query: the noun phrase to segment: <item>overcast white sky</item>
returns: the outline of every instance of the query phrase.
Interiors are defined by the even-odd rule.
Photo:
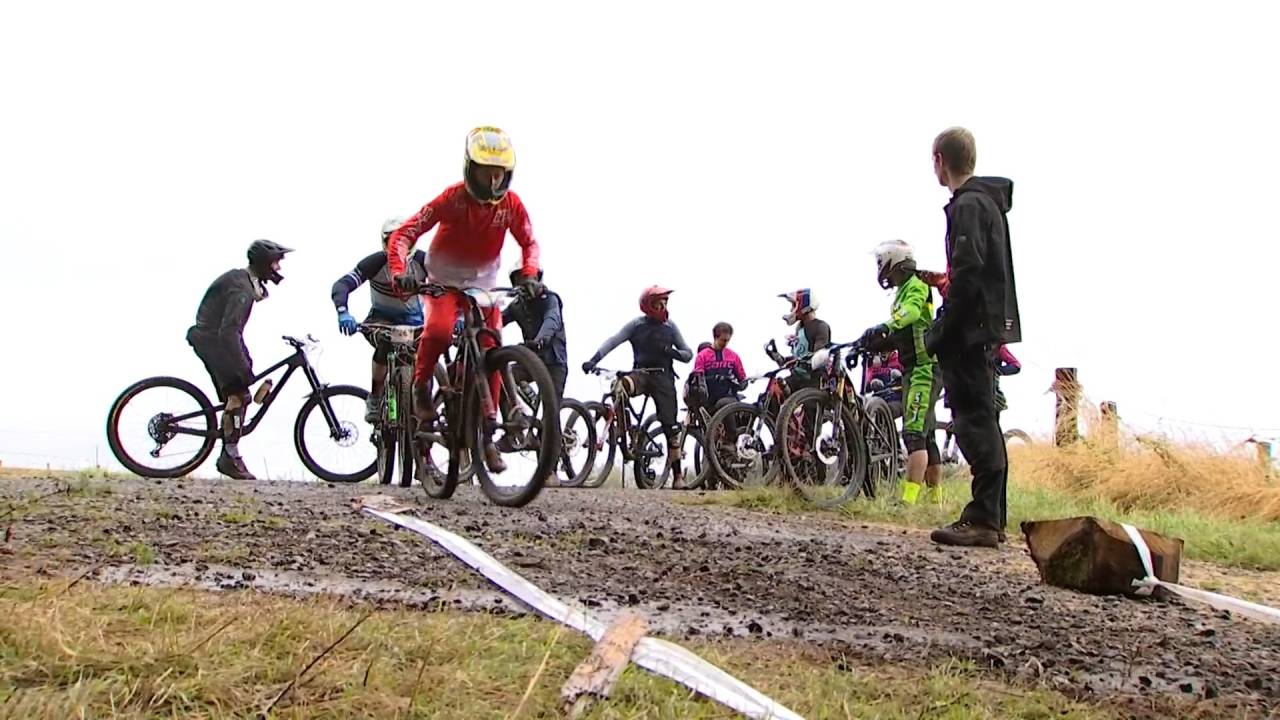
[[[727,319],[749,370],[765,367],[761,344],[786,334],[778,292],[812,286],[838,340],[886,318],[890,297],[876,286],[871,247],[894,236],[913,242],[924,267],[942,267],[945,192],[931,176],[930,140],[947,125],[965,124],[978,138],[980,174],[1003,174],[1016,182],[1011,224],[1024,330],[1025,373],[1004,383],[1012,405],[1004,424],[1044,432],[1050,425],[1052,367],[1078,365],[1091,397],[1116,400],[1128,422],[1151,427],[1162,416],[1278,432],[1272,273],[1280,259],[1274,206],[1280,156],[1275,7],[1265,3],[1020,3],[500,3],[46,2],[6,3],[0,11],[0,219],[6,347],[0,359],[0,458],[6,465],[92,461],[111,399],[131,381],[153,374],[176,374],[210,384],[183,338],[202,293],[215,275],[243,263],[246,244],[261,236],[298,248],[283,267],[287,280],[255,309],[246,339],[260,368],[284,355],[281,333],[313,333],[326,342],[319,369],[328,382],[367,384],[368,346],[338,334],[328,287],[376,245],[384,216],[410,213],[460,177],[463,137],[474,125],[495,124],[512,134],[519,160],[513,187],[527,203],[542,248],[548,283],[565,297],[571,359],[576,366],[636,311],[636,295],[648,283],[673,286],[672,316],[692,345]],[[289,433],[298,402],[274,406],[271,421],[242,444],[251,468],[295,466]],[[597,382],[573,372],[570,395],[598,395]],[[351,303],[362,314],[368,303],[363,289]],[[604,366],[630,363],[622,348]]]

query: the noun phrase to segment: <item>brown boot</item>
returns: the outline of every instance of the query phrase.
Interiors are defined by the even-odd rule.
[[[483,450],[486,467],[490,472],[500,474],[507,470],[507,466],[500,451],[492,441],[487,441]]]
[[[994,548],[998,547],[999,541],[999,534],[996,530],[976,525],[970,522],[961,520],[946,527],[933,530],[930,536],[931,540],[939,544],[957,546],[987,547]]]

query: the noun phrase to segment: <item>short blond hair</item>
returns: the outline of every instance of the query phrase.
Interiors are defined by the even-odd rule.
[[[972,133],[965,128],[956,126],[946,129],[937,136],[933,144],[933,153],[941,155],[944,166],[951,175],[963,176],[973,175],[976,165],[976,142]]]

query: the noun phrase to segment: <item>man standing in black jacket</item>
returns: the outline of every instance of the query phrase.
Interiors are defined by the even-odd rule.
[[[221,420],[222,449],[216,464],[217,471],[234,479],[255,480],[244,464],[238,449],[246,410],[250,401],[249,388],[254,379],[252,360],[243,339],[243,333],[255,303],[268,297],[266,282],[277,284],[284,279],[280,273],[280,261],[291,249],[268,240],[255,240],[247,251],[248,267],[229,270],[218,277],[208,288],[197,310],[196,324],[188,329],[187,339],[211,376],[218,398],[226,403]]]
[[[973,497],[957,522],[932,532],[931,538],[940,544],[995,547],[1003,540],[1006,521],[1007,454],[995,404],[995,377],[991,358],[1000,345],[1022,340],[1006,212],[1010,211],[1013,182],[1002,177],[975,177],[976,144],[971,132],[959,127],[943,131],[933,142],[934,171],[939,183],[952,191],[952,198],[945,208],[947,223],[946,246],[949,286],[942,309],[926,337],[926,350],[937,357],[943,369],[943,381],[952,412],[956,441],[971,467]]]

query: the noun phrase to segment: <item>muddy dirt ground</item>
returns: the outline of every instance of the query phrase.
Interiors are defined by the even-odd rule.
[[[526,509],[512,511],[490,505],[469,487],[448,502],[429,501],[419,490],[389,489],[415,507],[414,514],[462,534],[549,592],[608,614],[624,606],[641,610],[659,631],[675,637],[724,635],[799,638],[829,650],[834,662],[927,664],[960,657],[1007,679],[1047,685],[1075,696],[1118,703],[1136,715],[1268,715],[1280,713],[1280,630],[1183,602],[1092,597],[1042,586],[1019,538],[1000,550],[957,550],[934,547],[920,531],[857,524],[834,516],[777,516],[686,502],[693,498],[673,492],[548,490]],[[246,588],[301,594],[331,592],[369,601],[521,612],[524,608],[424,538],[353,511],[348,500],[379,488],[281,482],[97,480],[22,478],[0,481],[0,511],[69,483],[74,491],[43,498],[5,518],[10,534],[0,553],[0,568],[9,580],[33,574],[92,577],[103,581]]]

